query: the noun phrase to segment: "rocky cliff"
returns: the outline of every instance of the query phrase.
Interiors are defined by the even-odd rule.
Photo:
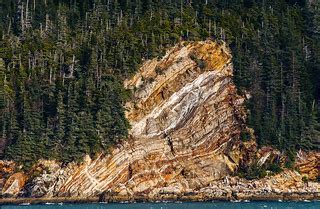
[[[104,191],[109,190],[125,195],[147,194],[152,195],[161,192],[181,192],[207,186],[210,182],[222,178],[236,169],[240,160],[237,151],[237,140],[241,131],[244,116],[242,108],[243,98],[237,95],[236,89],[232,81],[232,72],[231,55],[224,44],[209,41],[185,44],[183,43],[173,48],[161,60],[155,59],[146,61],[139,71],[132,79],[125,82],[126,87],[135,92],[132,101],[126,105],[127,116],[132,126],[129,139],[107,156],[102,156],[92,161],[88,158],[85,164],[75,171],[58,190],[58,195],[87,196],[96,195]]]
[[[96,196],[106,191],[119,196],[128,197],[142,196],[155,199],[161,194],[185,194],[210,188],[215,184],[236,171],[240,164],[248,163],[256,147],[254,141],[243,143],[239,138],[242,131],[246,130],[245,121],[246,114],[243,105],[245,98],[237,94],[237,90],[232,80],[233,69],[231,60],[232,56],[224,43],[207,41],[203,42],[182,43],[169,50],[163,58],[145,61],[139,71],[132,79],[125,81],[125,86],[133,91],[133,99],[126,104],[127,116],[131,124],[130,134],[127,140],[110,151],[108,155],[99,155],[95,160],[87,156],[81,166],[71,162],[68,166],[62,167],[60,163],[51,161],[40,161],[27,176],[34,176],[26,182],[24,174],[5,174],[10,177],[2,187],[3,194],[18,195],[17,188],[25,195],[33,197],[74,196],[81,197]],[[314,174],[315,170],[307,169],[303,170]],[[16,182],[14,187],[12,182]]]

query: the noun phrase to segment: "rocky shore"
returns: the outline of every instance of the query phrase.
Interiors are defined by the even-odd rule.
[[[247,200],[254,201],[287,201],[320,200],[320,184],[316,182],[301,182],[301,175],[293,171],[286,171],[273,177],[268,177],[258,180],[247,180],[236,177],[227,177],[223,180],[214,182],[213,185],[197,190],[187,190],[183,192],[175,192],[174,188],[163,190],[154,195],[150,194],[143,194],[131,196],[125,196],[109,191],[103,193],[100,197],[100,202],[125,202],[123,201],[135,202],[148,201],[146,202],[167,201],[214,201],[212,200],[221,201],[243,201]]]
[[[108,197],[104,196],[98,200],[101,202],[111,202],[109,203],[127,202],[181,202],[179,201],[186,202],[190,202],[213,201],[304,201],[308,200],[309,201],[320,200],[320,192],[314,192],[316,193],[311,192],[301,193],[296,192],[288,193],[274,193],[274,192],[259,194],[253,194],[255,193],[249,194],[240,193],[218,192],[222,196],[216,196],[217,193],[200,193],[202,192],[197,193],[191,192],[193,193],[187,193],[179,195],[166,195],[158,196],[156,199],[143,196],[128,197],[126,196],[114,196]]]
[[[99,197],[90,197],[86,198],[74,197],[65,197],[43,198],[4,198],[0,199],[0,205],[5,205],[30,204],[48,204],[75,203],[79,204],[88,203],[124,203],[147,202],[191,202],[214,201],[235,201],[237,202],[246,201],[311,201],[320,200],[320,192],[296,192],[278,193],[274,192],[254,193],[256,191],[246,192],[237,192],[230,190],[222,190],[209,193],[203,191],[184,193],[178,195],[172,194],[163,194],[156,197],[151,198],[147,196],[136,196],[132,197],[117,195],[104,194]]]
[[[0,199],[0,205],[9,205],[28,204],[53,204],[70,203],[75,203],[79,204],[84,203],[95,203],[99,202],[99,197],[77,198],[79,197],[57,197],[53,198],[6,198]]]

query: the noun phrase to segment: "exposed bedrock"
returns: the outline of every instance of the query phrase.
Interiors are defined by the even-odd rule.
[[[183,192],[207,186],[211,182],[222,178],[234,171],[239,164],[240,154],[238,139],[245,119],[245,115],[242,106],[244,99],[237,94],[236,89],[232,81],[232,70],[231,55],[223,43],[208,41],[204,42],[183,43],[173,48],[160,60],[155,59],[146,61],[139,71],[132,79],[125,82],[126,87],[134,91],[134,99],[126,105],[128,118],[132,126],[129,139],[107,156],[102,156],[95,160],[88,159],[85,163],[74,172],[58,191],[58,195],[87,196],[96,195],[104,191],[109,190],[125,195],[150,194],[166,191]]]
[[[14,196],[23,191],[30,197],[52,197],[59,196],[86,197],[99,195],[104,192],[128,198],[140,196],[157,199],[160,194],[187,194],[207,188],[212,188],[226,177],[236,171],[239,165],[247,164],[255,160],[256,146],[255,141],[243,142],[238,138],[244,129],[248,130],[245,125],[246,113],[243,104],[245,98],[237,94],[237,90],[232,80],[233,73],[232,56],[225,44],[211,41],[202,42],[183,42],[169,50],[163,58],[145,61],[134,77],[129,80],[125,81],[125,87],[133,91],[133,99],[125,105],[127,117],[131,124],[131,129],[128,139],[111,150],[108,155],[100,155],[95,159],[86,156],[83,163],[79,165],[72,163],[63,168],[60,163],[53,161],[40,161],[28,175],[29,179],[17,175],[9,179],[6,184],[2,183],[2,193]],[[300,164],[304,173],[316,176],[317,168],[307,166],[301,156]],[[272,155],[262,153],[260,161],[264,163]],[[316,167],[319,155],[313,155],[312,161]],[[12,176],[11,170],[2,176]],[[11,187],[10,181],[17,183]]]

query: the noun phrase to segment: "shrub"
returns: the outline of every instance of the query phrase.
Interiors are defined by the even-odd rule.
[[[303,176],[302,179],[303,182],[306,183],[308,182],[308,177],[307,176]]]
[[[253,164],[246,168],[240,170],[238,174],[241,177],[245,178],[249,180],[257,179],[265,177],[267,175],[266,170],[264,167],[260,167],[256,165],[258,164]]]
[[[279,165],[280,164],[275,163],[272,163],[268,166],[267,170],[269,170],[273,172],[274,173],[279,173],[283,170],[282,169]]]
[[[198,58],[195,54],[196,53],[192,53],[189,55],[192,60],[197,64],[200,69],[204,69],[206,68],[206,64],[204,60]]]
[[[251,138],[249,133],[246,131],[242,131],[240,135],[240,139],[245,142],[250,140],[250,138]]]

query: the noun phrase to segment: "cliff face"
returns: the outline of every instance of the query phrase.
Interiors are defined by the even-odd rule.
[[[297,153],[297,157],[296,168],[300,173],[305,176],[308,177],[309,180],[314,180],[312,181],[318,180],[316,179],[320,177],[320,152],[313,152],[307,153],[300,151]]]
[[[125,87],[134,91],[132,100],[126,104],[127,116],[132,126],[129,137],[126,141],[114,148],[109,155],[101,155],[93,160],[87,156],[81,166],[71,162],[66,168],[53,161],[40,161],[26,176],[34,176],[28,180],[26,185],[25,176],[11,176],[2,189],[2,194],[18,195],[17,187],[11,187],[13,181],[27,195],[33,197],[73,196],[82,197],[95,196],[107,191],[124,197],[143,196],[150,198],[156,198],[162,194],[184,194],[209,188],[214,184],[218,185],[221,180],[236,170],[241,163],[246,163],[255,158],[250,154],[256,152],[256,143],[251,141],[244,143],[239,140],[240,133],[245,127],[245,111],[243,107],[244,98],[238,95],[236,88],[232,81],[232,56],[224,44],[210,41],[205,42],[183,43],[172,48],[161,60],[155,59],[146,61],[135,76],[129,80],[125,81]],[[314,174],[315,170],[304,168],[305,173]],[[313,162],[318,163],[317,156]]]
[[[156,59],[146,61],[137,74],[131,79],[125,82],[126,87],[135,91],[132,101],[126,105],[128,118],[132,127],[128,140],[114,149],[110,155],[100,156],[92,161],[88,156],[81,166],[71,165],[67,168],[60,168],[60,164],[52,162],[49,166],[45,161],[39,163],[38,168],[48,167],[37,172],[41,175],[32,180],[28,187],[30,196],[93,196],[109,190],[125,195],[154,195],[160,192],[184,192],[207,186],[213,181],[222,178],[236,169],[240,160],[239,136],[245,116],[242,106],[244,99],[237,95],[236,89],[232,81],[232,56],[224,44],[210,41],[205,42],[183,43],[173,48],[160,60]]]
[[[126,87],[134,90],[134,99],[125,106],[128,110],[127,115],[132,127],[128,141],[114,150],[110,156],[102,156],[92,162],[88,157],[83,166],[77,169],[57,191],[58,195],[87,196],[96,195],[104,191],[109,190],[125,195],[156,194],[160,192],[182,192],[206,186],[212,181],[219,179],[234,171],[238,165],[239,161],[236,142],[241,131],[241,124],[244,119],[242,104],[244,99],[237,95],[235,86],[232,82],[232,72],[231,55],[223,44],[208,41],[178,45],[171,50],[160,60],[154,59],[146,62],[132,79],[125,82]]]

